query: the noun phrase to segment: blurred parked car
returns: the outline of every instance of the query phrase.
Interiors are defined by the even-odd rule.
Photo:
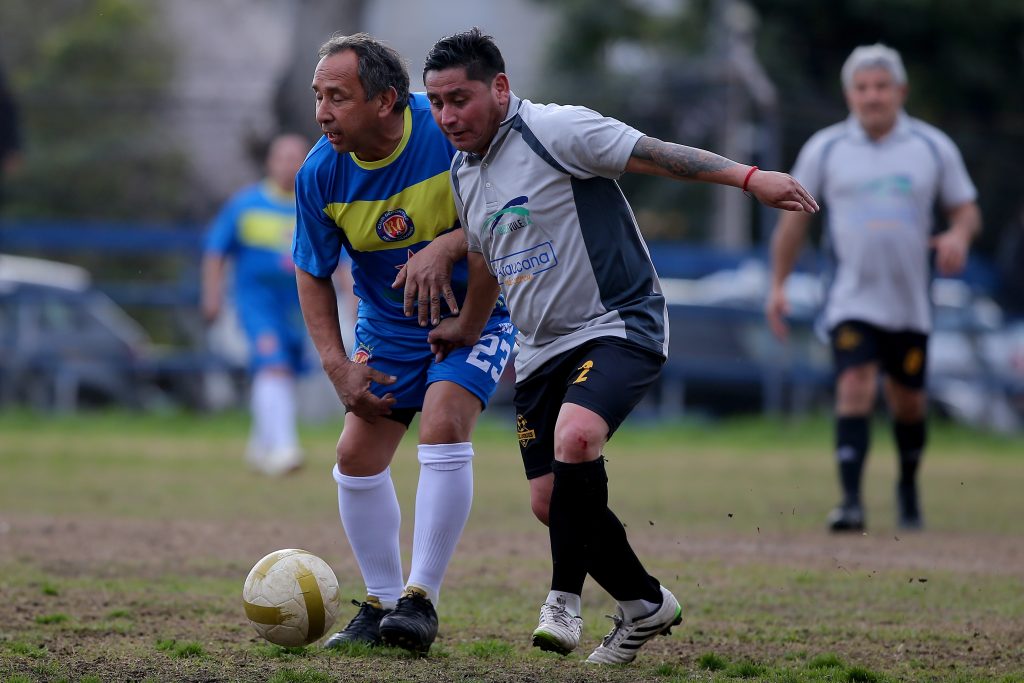
[[[210,386],[231,372],[230,366],[218,357],[205,351],[163,349],[153,344],[145,330],[115,302],[91,284],[89,272],[77,266],[45,260],[0,254],[0,406],[19,403],[41,411],[58,410],[69,411],[81,407],[112,405],[145,408],[169,404],[202,409],[210,403]]]
[[[23,403],[37,409],[73,409],[76,405],[115,403],[134,405],[140,404],[140,364],[148,339],[143,329],[108,297],[91,287],[88,272],[76,266],[29,258],[0,255],[0,404]]]
[[[817,321],[825,290],[819,276],[795,272],[785,283],[791,309],[791,335],[786,345],[775,340],[764,321],[763,307],[769,274],[762,261],[748,260],[735,269],[723,270],[698,279],[663,279],[671,323],[670,352],[663,374],[662,405],[719,414],[768,410],[801,410],[830,401],[833,380],[830,351]],[[933,280],[934,330],[930,338],[928,377],[930,399],[936,412],[966,423],[1002,431],[1018,429],[1024,421],[1024,323],[1005,327],[998,305],[959,280],[940,278]]]

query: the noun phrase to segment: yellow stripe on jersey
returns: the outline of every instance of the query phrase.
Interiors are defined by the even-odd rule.
[[[250,210],[242,213],[239,223],[238,240],[247,246],[264,248],[276,251],[290,251],[295,225],[295,216],[277,211],[261,210]]]
[[[350,153],[350,157],[355,164],[364,169],[373,170],[385,167],[400,156],[406,147],[411,137],[412,131],[412,118],[411,107],[407,106],[404,111],[403,124],[404,128],[403,132],[403,136],[399,144],[391,154],[384,158],[377,161],[363,161],[358,158],[355,153]]]
[[[387,250],[404,247],[433,239],[456,224],[457,214],[452,197],[449,171],[445,171],[414,185],[405,188],[396,194],[381,200],[329,204],[324,211],[345,233],[353,248],[363,252]],[[402,210],[413,222],[413,232],[403,239],[389,241],[380,236],[378,225],[387,213]]]

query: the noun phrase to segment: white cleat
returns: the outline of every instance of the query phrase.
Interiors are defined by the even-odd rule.
[[[280,448],[270,451],[260,463],[258,467],[259,471],[270,476],[280,476],[301,468],[303,463],[303,455],[301,450],[294,448]]]
[[[615,626],[605,637],[602,642],[587,659],[586,663],[601,664],[625,664],[634,660],[640,647],[657,635],[669,635],[672,627],[682,622],[682,610],[674,595],[662,586],[661,591],[663,598],[662,605],[652,613],[629,622],[625,621],[621,607],[617,607],[617,614],[611,617]]]
[[[540,609],[539,625],[533,633],[532,640],[533,646],[537,647],[544,651],[555,652],[562,655],[566,655],[572,651],[579,645],[582,626],[582,618],[571,614],[566,610],[564,598],[559,597],[555,604],[545,602]]]

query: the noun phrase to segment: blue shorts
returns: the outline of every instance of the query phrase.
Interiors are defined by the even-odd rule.
[[[390,392],[396,399],[393,411],[412,409],[407,419],[397,420],[408,424],[414,412],[422,408],[427,387],[436,381],[452,381],[478,397],[484,409],[496,389],[514,345],[515,331],[506,314],[494,314],[489,320],[478,343],[473,348],[465,347],[454,350],[441,363],[436,363],[427,340],[428,328],[420,328],[414,321],[407,325],[359,318],[355,332],[355,348],[351,356],[354,361],[368,364],[375,369],[397,377],[395,384],[387,385],[371,384],[371,392],[380,397]]]
[[[275,366],[288,368],[298,376],[309,369],[307,335],[298,304],[292,306],[280,301],[254,301],[250,299],[238,304],[238,315],[248,341],[250,354],[250,368],[253,373],[265,368]]]

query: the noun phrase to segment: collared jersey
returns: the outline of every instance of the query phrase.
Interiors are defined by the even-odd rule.
[[[296,179],[298,216],[293,255],[296,266],[317,277],[330,277],[343,246],[351,256],[355,295],[360,299],[359,318],[401,323],[420,330],[414,319],[406,318],[403,312],[403,291],[390,288],[396,276],[411,255],[442,234],[459,226],[450,186],[450,162],[455,150],[434,123],[425,94],[413,93],[405,111],[403,138],[393,153],[381,161],[363,162],[353,154],[337,154],[323,136],[310,152]],[[464,259],[454,266],[451,281],[458,302],[464,301],[468,275]]]
[[[247,306],[248,294],[256,287],[294,298],[296,290],[294,265],[290,254],[295,226],[295,198],[293,194],[281,192],[267,180],[244,188],[231,197],[212,222],[207,236],[205,248],[207,252],[234,259],[234,267],[236,303],[241,307]]]
[[[829,291],[824,320],[830,330],[843,320],[860,320],[890,331],[913,331],[926,333],[931,329],[929,242],[933,226],[933,208],[937,199],[944,210],[974,201],[977,193],[957,148],[947,135],[930,125],[901,113],[893,130],[881,140],[872,140],[854,116],[820,131],[806,142],[791,173],[808,191],[824,202],[829,240],[836,260],[835,278]]]
[[[660,283],[630,207],[616,180],[623,172],[641,132],[583,107],[535,104],[512,95],[507,115],[484,157],[460,152],[452,161],[452,185],[470,251],[481,253],[499,282],[512,319],[518,329],[520,349],[516,361],[517,380],[525,379],[548,359],[592,339],[605,336],[626,339],[656,353],[667,355],[668,335],[666,306]]]

